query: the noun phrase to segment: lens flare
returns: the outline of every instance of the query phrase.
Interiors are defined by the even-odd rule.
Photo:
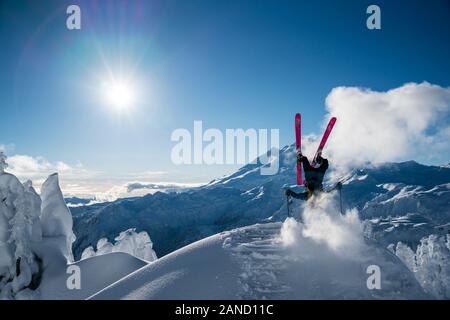
[[[113,81],[113,82],[105,84],[104,89],[104,94],[106,102],[109,106],[119,111],[129,109],[133,104],[135,100],[135,93],[131,85],[127,83],[119,81]]]

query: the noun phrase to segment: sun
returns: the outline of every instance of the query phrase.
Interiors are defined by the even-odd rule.
[[[124,81],[119,81],[115,80],[108,83],[104,84],[103,89],[103,94],[105,99],[108,106],[113,108],[118,111],[122,111],[131,108],[135,100],[135,93],[131,84]]]

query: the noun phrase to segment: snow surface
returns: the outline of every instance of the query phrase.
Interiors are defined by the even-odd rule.
[[[146,262],[125,253],[117,252],[85,259],[72,264],[80,268],[80,279],[81,289],[68,289],[67,282],[69,275],[67,272],[67,261],[52,254],[57,239],[51,239],[55,241],[48,241],[40,247],[39,253],[43,256],[45,272],[42,277],[42,281],[37,294],[39,299],[60,300],[85,299],[104,288],[147,264]]]
[[[425,299],[430,297],[423,290],[413,275],[399,259],[387,250],[364,238],[362,232],[362,227],[355,212],[349,212],[344,216],[329,212],[335,203],[333,199],[324,199],[305,208],[304,223],[289,218],[283,222],[259,224],[221,233],[196,242],[174,252],[139,270],[92,296],[91,299]],[[369,290],[366,283],[369,276],[366,271],[370,265],[378,265],[381,270],[381,290]]]

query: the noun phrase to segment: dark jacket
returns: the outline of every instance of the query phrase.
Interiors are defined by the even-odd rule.
[[[325,173],[329,166],[328,160],[326,159],[322,159],[322,162],[320,166],[316,168],[311,166],[307,158],[302,156],[301,160],[303,167],[305,175],[306,185],[312,187],[313,189],[317,189],[321,190],[322,189],[322,185]]]
[[[305,175],[305,184],[308,189],[306,192],[300,193],[293,192],[293,191],[288,189],[286,192],[286,195],[296,198],[296,199],[307,200],[314,194],[312,192],[323,191],[323,185],[322,185],[325,173],[329,166],[328,160],[323,158],[320,166],[316,168],[311,166],[307,157],[303,156],[298,160],[302,162],[303,168]]]

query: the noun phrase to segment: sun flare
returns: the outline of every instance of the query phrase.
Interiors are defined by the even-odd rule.
[[[117,110],[125,110],[130,108],[133,104],[135,100],[135,93],[132,87],[129,83],[118,81],[114,81],[104,85],[104,96],[108,106],[112,107]]]

